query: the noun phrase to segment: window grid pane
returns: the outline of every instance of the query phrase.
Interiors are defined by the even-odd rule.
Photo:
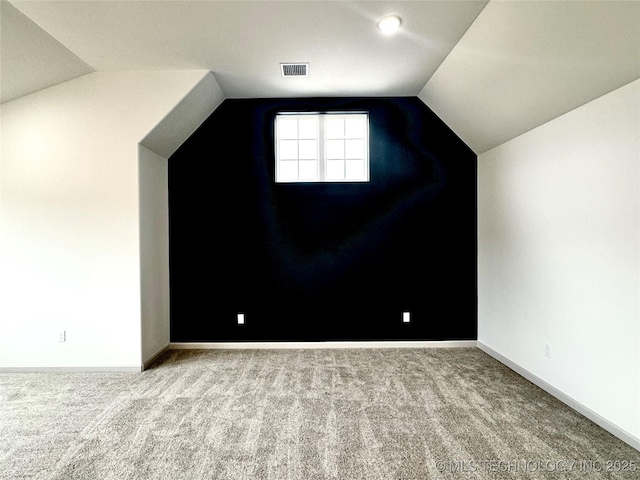
[[[337,139],[344,138],[344,118],[333,115],[325,115],[325,134],[326,138],[331,139]]]
[[[345,168],[345,179],[359,179],[363,177],[364,173],[364,160],[347,160]]]
[[[327,160],[327,170],[326,175],[329,180],[345,180],[345,160]]]
[[[280,140],[280,160],[298,160],[298,140]]]
[[[285,118],[279,121],[279,139],[298,139],[298,120],[295,118]]]
[[[299,140],[299,149],[298,158],[301,160],[317,160],[318,156],[318,144],[317,140]]]
[[[299,180],[308,181],[318,181],[318,162],[313,160],[304,160],[299,162]]]
[[[350,159],[360,159],[364,158],[364,147],[362,139],[352,140],[354,139],[350,139],[345,141],[345,158]]]
[[[345,137],[350,138],[364,138],[365,134],[365,125],[363,117],[359,117],[355,118],[345,118]]]
[[[325,145],[325,151],[327,159],[344,159],[345,155],[344,140],[326,140]]]
[[[298,139],[318,139],[318,117],[312,117],[310,118],[299,118],[298,123]]]
[[[279,179],[282,181],[298,181],[298,163],[299,162],[295,161],[288,160],[279,162]]]

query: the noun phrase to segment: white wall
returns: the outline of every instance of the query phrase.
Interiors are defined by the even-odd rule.
[[[169,346],[170,339],[170,297],[169,244],[168,177],[168,159],[180,146],[220,104],[224,99],[224,95],[212,73],[208,72],[154,128],[148,133],[139,146],[139,179],[141,291],[142,365],[153,361],[155,356]]]
[[[168,160],[140,144],[139,148],[140,216],[141,313],[142,345],[142,363],[147,361],[169,344],[170,336],[170,310],[169,267],[169,223],[168,200]]]
[[[640,437],[640,81],[639,79],[479,156],[478,163],[478,341],[511,362],[542,380],[636,439]],[[545,356],[545,344],[551,346],[551,358]]]
[[[2,105],[1,109],[0,220],[0,367],[110,367],[139,369],[142,357],[141,334],[141,302],[138,144],[210,71],[173,71],[169,72],[107,72],[93,73]],[[67,341],[59,344],[56,333],[61,330],[67,330]]]

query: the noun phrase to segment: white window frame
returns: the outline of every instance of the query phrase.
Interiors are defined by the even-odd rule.
[[[359,112],[329,112],[325,113],[280,113],[275,116],[275,183],[326,183],[330,182],[343,183],[358,183],[369,182],[369,119],[367,113]],[[315,138],[309,137],[300,137],[299,128],[300,122],[296,124],[296,137],[287,134],[285,138],[281,138],[281,121],[299,120],[306,120],[309,126],[309,120],[317,120],[317,132]],[[300,141],[307,141],[307,157],[313,149],[313,140],[317,142],[316,172],[313,178],[300,179],[300,162],[313,161],[308,159],[300,158]],[[330,135],[325,127],[332,120],[356,119],[363,123],[362,135],[349,134],[344,127],[341,135]],[[329,162],[339,162],[343,162],[343,178],[329,176]],[[347,169],[350,162],[352,166],[356,162],[362,162],[361,175],[348,177]],[[291,168],[296,161],[297,178],[288,177],[283,172],[286,161]],[[341,158],[329,158],[328,148],[332,146],[334,150],[341,145],[344,150]],[[281,150],[285,151],[284,144],[288,142],[298,150],[297,157],[293,159],[291,151],[283,153],[286,158],[281,158]],[[349,140],[355,148],[357,155],[349,151],[348,144]]]

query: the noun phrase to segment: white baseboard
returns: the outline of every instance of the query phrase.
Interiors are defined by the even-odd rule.
[[[146,370],[147,369],[154,363],[158,360],[160,356],[170,349],[170,344],[167,344],[147,360],[143,362],[142,367],[142,371]]]
[[[460,341],[345,341],[309,342],[178,342],[170,344],[170,349],[174,350],[179,349],[329,349],[382,348],[475,348],[478,343],[474,340],[462,340]]]
[[[93,373],[140,373],[148,368],[163,354],[168,350],[185,349],[335,349],[358,348],[476,348],[476,340],[470,341],[349,341],[341,342],[337,341],[325,342],[225,342],[171,343],[167,345],[139,366],[102,366],[88,367],[84,366],[70,367],[0,367],[0,373],[74,373],[78,372]]]
[[[534,374],[525,369],[479,341],[477,343],[478,348],[505,365],[517,373],[581,414],[635,449],[640,451],[640,439],[617,426],[576,400],[561,391]]]
[[[102,366],[88,367],[84,366],[70,367],[0,367],[0,373],[140,373],[147,369],[164,353],[170,349],[170,345],[168,344],[139,366]]]
[[[142,366],[99,366],[95,367],[0,367],[0,373],[139,373],[143,371]]]

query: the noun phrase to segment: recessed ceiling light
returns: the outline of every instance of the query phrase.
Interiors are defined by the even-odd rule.
[[[401,23],[400,17],[393,15],[387,16],[381,19],[378,23],[378,27],[385,35],[389,35],[397,31]]]

